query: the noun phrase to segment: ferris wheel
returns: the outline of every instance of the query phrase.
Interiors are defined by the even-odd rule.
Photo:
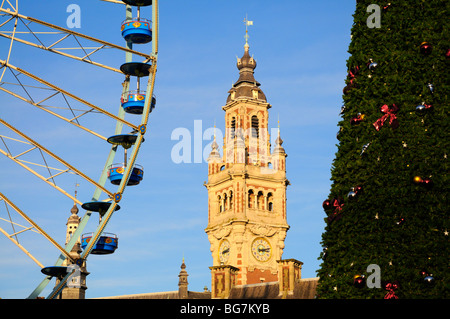
[[[0,0],[0,47],[5,50],[0,57],[0,96],[7,96],[44,114],[36,125],[45,130],[47,124],[43,120],[58,121],[76,131],[76,137],[86,135],[107,147],[106,160],[99,166],[78,164],[64,158],[65,152],[45,146],[35,137],[28,133],[31,129],[15,116],[4,117],[5,112],[0,111],[0,160],[10,160],[17,168],[33,175],[38,187],[48,185],[50,190],[58,192],[80,206],[85,212],[78,226],[64,247],[46,233],[44,225],[39,225],[29,213],[21,210],[21,203],[9,199],[7,186],[0,189],[0,232],[32,259],[41,269],[42,282],[27,297],[33,299],[38,297],[53,278],[58,278],[57,283],[47,298],[56,298],[75,273],[76,268],[62,266],[64,261],[71,265],[82,265],[90,254],[111,254],[117,249],[118,235],[106,233],[105,228],[118,209],[126,187],[140,185],[145,169],[136,162],[146,132],[150,114],[156,106],[154,91],[158,51],[158,0],[100,0],[120,10],[125,7],[125,21],[117,21],[117,34],[126,43],[122,46],[38,19],[23,14],[18,0]],[[101,106],[82,97],[64,86],[64,78],[56,84],[46,78],[52,69],[48,64],[36,68],[40,73],[30,71],[19,63],[25,55],[29,65],[38,64],[37,50],[44,55],[55,55],[67,60],[72,65],[89,64],[93,73],[96,69],[119,75],[125,79],[119,85],[122,91],[117,93],[118,110],[112,111],[111,105]],[[28,232],[34,232],[48,240],[59,251],[53,265],[44,265],[21,244],[19,237]],[[83,201],[71,192],[65,182],[60,180],[67,175],[75,176],[91,187],[92,193],[90,200]],[[98,225],[91,234],[83,234],[91,216],[97,216]],[[75,261],[70,252],[81,237],[82,254]],[[110,59],[109,52],[119,52],[124,60]],[[92,73],[78,74],[82,82],[90,77]],[[150,17],[141,17],[141,9],[145,10]],[[0,110],[7,106],[0,103]]]

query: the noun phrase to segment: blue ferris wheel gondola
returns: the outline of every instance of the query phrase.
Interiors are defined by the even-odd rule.
[[[93,247],[91,253],[92,254],[102,255],[114,253],[118,246],[118,239],[117,235],[109,233],[103,233],[100,237],[97,242]],[[83,234],[81,241],[81,246],[83,250],[85,249],[92,238],[94,233]]]
[[[150,20],[142,18],[134,18],[130,20],[125,20],[122,24],[121,29],[123,38],[128,42],[136,44],[142,44],[149,43],[152,39],[152,31],[151,26],[152,22]]]
[[[129,91],[124,94],[121,99],[121,104],[125,111],[126,112],[132,114],[142,114],[144,109],[145,103],[146,94],[138,90],[134,91]],[[150,114],[156,105],[156,99],[153,95],[149,111]]]
[[[108,177],[113,185],[118,185],[121,183],[126,168],[124,164],[120,163],[121,164],[112,164],[109,168],[108,173]],[[130,186],[137,185],[142,181],[144,172],[143,167],[137,164],[136,163],[132,170],[130,177],[128,181],[127,186]]]

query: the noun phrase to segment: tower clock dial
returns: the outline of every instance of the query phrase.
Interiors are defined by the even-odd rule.
[[[253,241],[252,246],[252,254],[256,260],[263,262],[267,261],[271,258],[272,254],[272,249],[270,243],[264,238],[257,238]]]
[[[230,254],[230,245],[229,241],[225,239],[226,240],[222,240],[219,247],[219,261],[224,264],[228,261]]]

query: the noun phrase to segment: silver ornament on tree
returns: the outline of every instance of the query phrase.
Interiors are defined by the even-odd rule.
[[[366,151],[371,143],[370,141],[369,143],[368,143],[364,145],[363,144],[362,150],[360,154],[361,157]]]
[[[416,113],[419,115],[424,115],[427,111],[428,110],[432,108],[432,105],[425,104],[425,102],[421,102],[423,103],[417,106],[416,107]]]
[[[433,95],[434,91],[434,85],[432,83],[428,83],[427,86],[430,90],[430,91]]]
[[[369,70],[373,71],[377,68],[378,64],[375,62],[374,62],[372,58],[370,59],[369,60],[369,61],[367,65],[368,65]]]
[[[355,199],[360,192],[361,194],[362,188],[361,186],[357,186],[355,187],[351,187],[351,188],[348,194],[347,193],[347,197],[351,200]]]
[[[424,279],[425,284],[429,286],[431,286],[435,283],[435,279],[432,274],[428,274]]]

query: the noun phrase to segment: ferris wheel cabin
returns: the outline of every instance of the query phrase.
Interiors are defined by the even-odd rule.
[[[113,185],[119,185],[121,182],[123,178],[126,167],[124,163],[119,163],[121,164],[113,164],[109,167],[108,176],[108,177],[110,181]],[[141,181],[143,178],[143,167],[137,164],[135,164],[127,184],[129,186],[138,185]]]
[[[121,29],[123,38],[128,42],[136,44],[143,44],[148,43],[152,40],[152,36],[151,21],[147,19],[141,18],[134,18],[130,20],[125,20],[122,24]]]
[[[91,253],[99,255],[112,254],[118,247],[118,238],[115,234],[107,233],[103,233],[100,237],[97,242],[93,247]],[[81,244],[82,249],[85,249],[93,237],[93,233],[90,233],[82,235]]]
[[[129,18],[123,22],[121,27],[122,33],[123,38],[128,42],[136,44],[143,44],[151,42],[152,38],[152,31],[151,27],[152,23],[150,20],[146,19],[140,17],[140,7],[152,5],[152,0],[122,0],[125,4],[137,7],[137,17],[131,19]]]
[[[134,91],[130,91],[126,92],[124,96],[121,97],[121,104],[125,112],[132,114],[142,114],[144,109],[145,103],[146,94],[138,90]],[[156,99],[153,95],[149,112],[150,114],[155,107],[156,103]]]

